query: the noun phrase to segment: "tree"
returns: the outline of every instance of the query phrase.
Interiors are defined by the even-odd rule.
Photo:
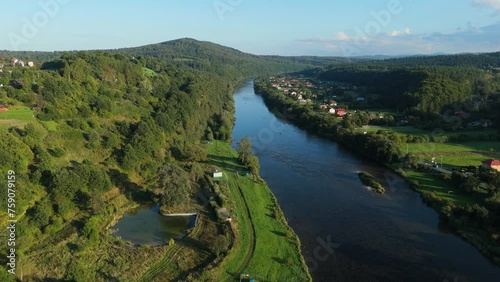
[[[259,166],[259,161],[257,157],[253,155],[252,155],[248,157],[246,165],[252,174],[252,175],[257,176],[259,175],[260,165]]]
[[[238,151],[240,161],[244,164],[246,164],[248,158],[253,154],[252,151],[252,146],[248,138],[244,137],[246,138],[241,139],[239,143],[237,145],[237,153]]]
[[[162,204],[169,206],[181,205],[187,202],[189,194],[191,187],[191,181],[189,175],[183,168],[178,165],[174,163],[169,163],[160,167],[158,171],[158,186],[162,191]]]
[[[50,223],[50,218],[53,214],[53,209],[48,199],[47,198],[43,198],[40,202],[37,202],[35,206],[31,209],[32,219],[35,225],[41,229],[42,228],[46,226]]]
[[[222,252],[228,251],[227,250],[228,246],[228,242],[227,238],[223,235],[217,235],[210,243],[210,247],[211,251],[217,255],[218,258]]]

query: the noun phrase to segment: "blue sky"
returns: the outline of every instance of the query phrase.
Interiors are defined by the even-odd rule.
[[[2,11],[0,18],[0,49],[17,50],[40,50],[44,51],[61,50],[102,49],[138,46],[186,37],[210,41],[256,54],[301,55],[330,55],[339,56],[421,54],[500,51],[500,0],[311,0],[307,1],[283,0],[104,0],[0,0]]]

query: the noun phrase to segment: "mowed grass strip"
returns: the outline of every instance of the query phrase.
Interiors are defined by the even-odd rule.
[[[248,176],[241,176],[245,170],[239,163],[236,152],[225,142],[216,141],[209,148],[209,153],[214,160],[224,159],[223,163],[217,160],[217,164],[228,177],[231,191],[238,213],[238,223],[241,239],[241,246],[234,246],[234,252],[230,253],[221,266],[226,270],[224,279],[227,279],[227,275],[238,276],[241,270],[257,280],[274,281],[312,281],[300,251],[300,244],[298,238],[286,222],[273,194],[265,184],[258,183]],[[247,263],[245,253],[252,252],[252,249],[244,245],[251,242],[251,226],[242,226],[252,224],[255,231],[255,244],[252,257]],[[248,209],[250,213],[250,217],[246,219],[239,217],[246,214],[241,210],[245,208],[245,204],[248,204]],[[278,212],[274,213],[275,207]],[[243,196],[238,197],[238,193]]]

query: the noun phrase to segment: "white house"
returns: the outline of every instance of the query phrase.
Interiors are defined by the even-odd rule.
[[[215,170],[213,173],[213,178],[222,178],[223,176],[223,172],[219,170]]]
[[[26,64],[30,67],[33,67],[34,66],[34,62],[30,61]]]
[[[333,108],[331,108],[327,111],[331,114],[335,114],[336,112],[337,111]]]

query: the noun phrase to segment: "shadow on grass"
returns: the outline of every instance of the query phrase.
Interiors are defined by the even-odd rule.
[[[235,163],[236,160],[234,158],[218,156],[214,155],[209,155],[209,160],[208,162],[217,166],[222,169],[223,169],[227,170],[231,172],[238,172],[242,176],[245,172],[246,174],[246,169],[240,165]]]
[[[286,233],[278,231],[270,231],[276,235],[283,237],[285,237],[288,235]]]

